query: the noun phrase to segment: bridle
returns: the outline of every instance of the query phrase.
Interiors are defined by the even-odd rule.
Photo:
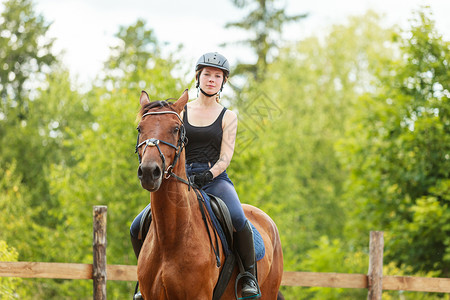
[[[150,115],[173,114],[177,116],[181,123],[180,132],[179,138],[176,146],[172,144],[162,140],[154,138],[147,139],[140,143],[139,142],[140,133],[138,133],[136,146],[135,151],[138,155],[139,163],[141,163],[143,155],[148,146],[155,147],[158,149],[163,166],[164,174],[164,179],[169,179],[171,176],[184,183],[190,185],[189,182],[173,173],[173,169],[179,158],[183,150],[187,143],[186,131],[181,118],[177,112],[171,111],[161,111],[157,112],[148,112],[142,115],[141,120],[146,116]],[[159,146],[160,143],[164,144],[170,147],[175,149],[175,156],[173,162],[166,168],[166,159]],[[140,155],[138,149],[145,144],[142,152],[142,156]]]

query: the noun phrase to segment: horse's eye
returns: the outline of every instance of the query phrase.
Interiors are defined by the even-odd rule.
[[[176,126],[178,127],[174,127],[173,132],[175,134],[176,134],[180,131],[180,127]]]
[[[138,132],[139,134],[141,132],[140,127],[137,127],[136,129]]]

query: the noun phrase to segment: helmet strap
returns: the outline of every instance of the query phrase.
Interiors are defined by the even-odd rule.
[[[208,97],[212,97],[219,93],[220,92],[217,92],[213,94],[209,94],[204,91],[202,90],[204,89],[199,88],[202,93],[203,94]]]

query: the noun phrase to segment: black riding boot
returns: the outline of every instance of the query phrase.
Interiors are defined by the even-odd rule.
[[[131,241],[136,257],[137,258],[138,258],[144,241],[149,229],[152,218],[151,211],[149,206],[147,210],[144,213],[141,219],[141,230],[138,235],[138,238],[133,238],[135,237],[131,236]],[[138,283],[136,286],[135,293],[133,299],[136,300],[141,300],[143,299],[140,291],[138,291]]]
[[[133,236],[129,236],[131,237],[131,242],[136,256],[138,259],[143,243],[144,242],[140,239],[134,238]],[[136,286],[135,293],[133,297],[134,300],[141,300],[143,299],[140,291],[138,291],[138,283]]]
[[[249,222],[247,221],[243,230],[234,233],[234,239],[235,247],[242,261],[245,271],[253,275],[256,280],[256,262],[254,245],[253,240],[253,234],[251,226]],[[242,298],[260,298],[261,296],[258,284],[258,282],[247,276],[243,276],[242,279],[242,291],[241,289]]]
[[[131,243],[133,247],[134,252],[136,256],[136,258],[138,258],[143,244],[143,241],[140,239],[134,238],[133,236],[129,236],[131,237]]]

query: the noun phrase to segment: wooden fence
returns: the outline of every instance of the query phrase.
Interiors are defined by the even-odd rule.
[[[370,246],[368,274],[319,273],[315,272],[284,272],[281,284],[285,286],[320,287],[343,288],[359,288],[368,290],[368,300],[381,300],[382,290],[397,290],[423,292],[450,293],[450,278],[432,278],[401,276],[383,276],[382,272],[383,262],[383,232],[373,231],[370,235]],[[63,263],[28,262],[0,262],[0,277],[42,278],[63,279],[93,279],[94,300],[106,300],[106,280],[125,281],[137,281],[136,266],[126,265],[106,265],[106,218],[107,210],[106,206],[95,206],[93,214],[94,223],[93,242],[93,264]]]

